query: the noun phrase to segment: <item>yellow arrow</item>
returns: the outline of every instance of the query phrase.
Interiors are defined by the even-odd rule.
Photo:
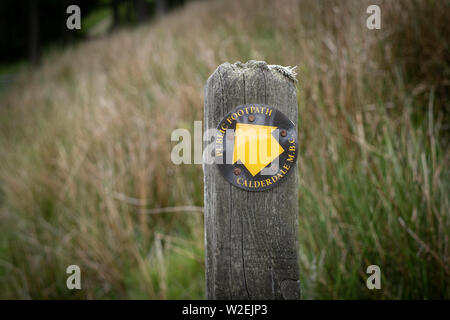
[[[237,123],[236,128],[233,155],[233,164],[240,160],[253,176],[257,175],[260,171],[270,163],[277,157],[284,152],[283,148],[273,136],[272,133],[278,127]]]

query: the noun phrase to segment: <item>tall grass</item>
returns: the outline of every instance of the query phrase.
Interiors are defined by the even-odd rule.
[[[382,9],[382,30],[369,30],[365,27],[366,7],[374,1],[231,1],[195,2],[156,22],[133,30],[126,30],[48,56],[40,68],[22,74],[17,82],[0,100],[0,298],[204,298],[203,222],[201,213],[146,214],[148,208],[184,205],[203,206],[201,165],[175,166],[170,162],[170,132],[177,127],[193,128],[193,120],[202,120],[203,86],[208,76],[221,62],[256,59],[275,64],[299,66],[300,208],[300,256],[303,297],[311,299],[332,298],[420,298],[450,298],[449,255],[449,169],[448,128],[449,43],[447,38],[449,7],[445,2],[428,0],[379,2]],[[69,291],[66,287],[66,266],[78,264],[82,271],[82,290]],[[366,267],[372,264],[380,265],[382,273],[382,290],[366,289]]]

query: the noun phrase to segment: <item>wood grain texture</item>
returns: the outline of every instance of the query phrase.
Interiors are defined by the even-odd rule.
[[[249,192],[231,185],[221,176],[215,164],[210,165],[204,164],[205,241],[206,291],[206,299],[300,299],[298,253],[298,171],[296,165],[293,170],[279,186],[262,192]],[[293,80],[261,61],[250,61],[245,64],[238,63],[232,64],[227,63],[220,65],[208,80],[205,89],[205,130],[215,129],[224,116],[237,106],[248,103],[263,103],[276,108],[281,111],[297,126],[298,115],[295,84]]]

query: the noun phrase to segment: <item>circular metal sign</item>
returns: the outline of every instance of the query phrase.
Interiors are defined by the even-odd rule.
[[[218,126],[215,141],[215,162],[220,172],[225,179],[236,187],[250,191],[263,191],[274,187],[281,183],[293,169],[296,163],[298,148],[297,134],[293,123],[280,111],[270,106],[262,104],[245,104],[237,107],[231,112],[225,116]]]

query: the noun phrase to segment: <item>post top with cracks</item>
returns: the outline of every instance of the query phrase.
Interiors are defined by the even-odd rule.
[[[244,69],[248,69],[261,68],[263,69],[277,72],[295,83],[298,83],[296,76],[297,76],[296,67],[276,65],[269,65],[264,61],[250,60],[245,63],[238,61],[233,64],[228,63],[228,62],[223,65],[228,65],[239,68]]]

